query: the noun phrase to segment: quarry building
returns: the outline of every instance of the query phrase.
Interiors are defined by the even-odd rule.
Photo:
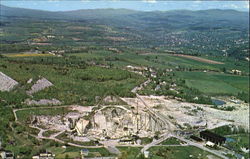
[[[225,137],[219,135],[214,133],[207,130],[203,131],[200,132],[200,137],[206,140],[206,141],[210,141],[216,144],[220,145],[224,143],[225,143],[226,139]]]

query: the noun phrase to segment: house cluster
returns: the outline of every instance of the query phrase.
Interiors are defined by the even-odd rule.
[[[232,73],[237,75],[241,75],[242,73],[242,71],[235,69],[231,70]]]
[[[49,152],[45,152],[41,153],[32,157],[32,159],[55,159],[55,154],[53,154]]]

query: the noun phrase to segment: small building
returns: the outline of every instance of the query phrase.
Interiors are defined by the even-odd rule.
[[[149,158],[149,151],[144,151],[144,158]]]
[[[232,72],[234,74],[241,75],[242,71],[235,69],[233,69]]]
[[[14,158],[14,153],[13,153],[10,151],[4,151],[0,152],[0,157],[3,159],[14,159],[15,157]]]
[[[215,144],[212,142],[208,141],[207,143],[206,141],[206,146],[214,148],[212,147],[215,147]]]
[[[121,144],[134,144],[134,140],[132,139],[120,139],[119,142]]]
[[[210,141],[216,144],[220,144],[218,145],[225,143],[226,139],[225,137],[219,135],[214,133],[207,130],[203,131],[200,132],[200,137],[206,140],[206,141]]]

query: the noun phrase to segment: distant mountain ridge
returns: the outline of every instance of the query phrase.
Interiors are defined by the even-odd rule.
[[[19,32],[16,34],[10,34],[0,37],[0,39],[8,44],[11,43],[25,42],[35,36],[32,31],[27,27],[23,28],[19,26],[29,25],[34,24],[35,26],[38,20],[41,26],[37,27],[33,27],[35,33],[44,35],[39,28],[47,27],[42,25],[49,21],[57,24],[52,26],[56,30],[54,34],[64,37],[65,43],[77,44],[79,40],[86,43],[101,45],[135,46],[140,47],[168,47],[171,49],[186,50],[193,52],[208,52],[212,54],[224,53],[221,50],[229,49],[228,54],[235,55],[245,58],[247,54],[247,45],[249,37],[249,16],[248,12],[244,12],[233,10],[224,10],[216,9],[192,11],[188,10],[156,11],[138,11],[126,9],[94,9],[66,11],[47,11],[19,8],[14,8],[1,5],[1,20],[0,25],[5,27],[6,31],[14,28],[12,27],[18,27],[14,30]],[[73,26],[85,26],[93,28],[89,30],[72,31]],[[59,20],[71,29],[71,30],[57,25]],[[22,29],[33,33],[21,36]],[[60,46],[62,39],[56,43]],[[72,38],[77,39],[73,41]],[[53,39],[52,43],[55,43]]]
[[[249,14],[246,12],[242,12],[234,10],[222,10],[218,9],[204,10],[195,11],[185,10],[161,11],[152,11],[148,12],[142,11],[137,11],[125,9],[94,9],[67,11],[54,11],[56,12],[28,9],[18,8],[14,8],[1,5],[1,16],[11,18],[11,17],[20,18],[28,18],[54,20],[61,20],[78,21],[87,20],[99,24],[105,24],[112,25],[117,27],[121,27],[128,26],[134,28],[160,28],[164,27],[168,24],[169,29],[176,28],[176,29],[189,27],[193,28],[194,25],[199,27],[202,29],[210,28],[227,27],[231,27],[239,29],[248,29],[249,23]]]
[[[225,18],[225,17],[230,15],[234,15],[233,17],[229,17],[227,18],[232,18],[235,16],[242,16],[245,18],[249,17],[249,16],[248,12],[245,12],[228,9],[228,10],[215,9],[205,10],[192,11],[190,10],[181,10],[159,11],[139,11],[120,8],[122,9],[114,9],[110,8],[104,9],[84,9],[68,11],[50,11],[40,10],[21,8],[7,7],[9,6],[0,5],[1,11],[1,16],[15,16],[19,17],[26,16],[24,17],[45,18],[49,18],[53,19],[54,18],[65,19],[72,18],[72,16],[76,16],[74,17],[79,19],[83,18],[100,18],[110,16],[112,16],[108,18],[112,18],[114,16],[135,15],[147,14],[166,15],[182,14],[183,15],[195,15],[202,16],[207,15],[208,17],[214,15]],[[52,17],[48,17],[48,15],[54,16]],[[61,17],[62,15],[67,16],[65,17]]]

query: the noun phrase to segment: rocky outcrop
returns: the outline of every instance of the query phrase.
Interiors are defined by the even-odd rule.
[[[14,87],[18,85],[18,82],[14,80],[8,76],[1,72],[0,73],[0,91],[11,91]]]
[[[28,96],[29,95],[33,95],[32,94],[42,90],[48,87],[53,86],[53,84],[45,78],[42,78],[38,80],[31,88],[31,90],[27,91]]]

